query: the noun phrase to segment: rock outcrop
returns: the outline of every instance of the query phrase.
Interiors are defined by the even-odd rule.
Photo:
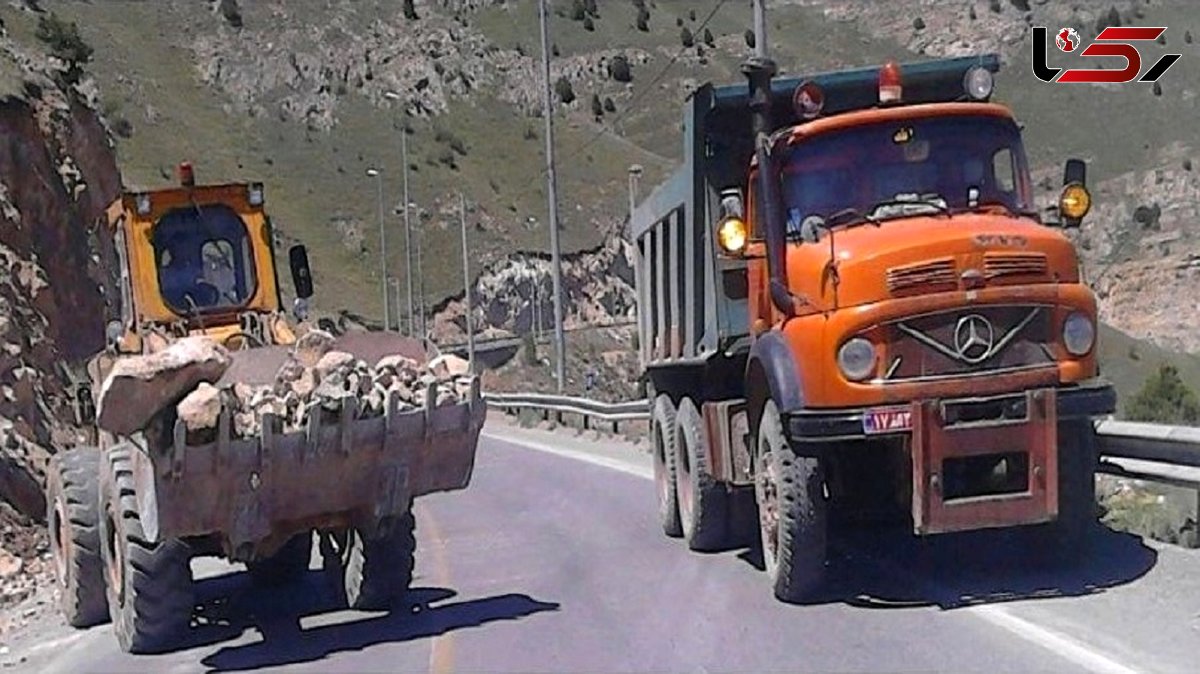
[[[94,96],[88,83],[66,91],[55,81],[56,66],[42,54],[26,51],[0,34],[0,69],[5,73],[4,82],[20,82],[17,89],[0,90],[0,135],[5,141],[0,150],[0,497],[28,517],[40,518],[45,508],[40,486],[46,460],[53,451],[76,444],[82,439],[73,424],[70,385],[81,376],[80,361],[103,346],[105,320],[115,311],[106,290],[115,286],[108,272],[113,253],[107,230],[96,225],[106,206],[120,190],[120,179],[107,129],[93,108]]]

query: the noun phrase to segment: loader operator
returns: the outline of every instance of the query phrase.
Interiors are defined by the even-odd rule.
[[[191,207],[175,210],[163,216],[155,227],[153,237],[157,260],[159,283],[162,296],[170,308],[183,316],[209,309],[234,308],[243,305],[253,294],[255,284],[253,262],[245,226],[236,214],[222,207]]]

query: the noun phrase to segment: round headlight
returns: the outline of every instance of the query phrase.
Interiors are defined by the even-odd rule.
[[[979,101],[987,99],[991,94],[993,90],[994,80],[991,72],[983,67],[976,66],[967,70],[964,79],[964,89],[966,93],[971,99]]]
[[[876,358],[875,349],[871,342],[863,338],[857,337],[846,341],[839,350],[837,355],[838,365],[844,376],[851,381],[860,381],[866,379],[874,372]]]
[[[1090,192],[1082,185],[1075,182],[1066,186],[1061,193],[1059,206],[1061,215],[1068,218],[1081,219],[1089,212],[1091,204]]]
[[[746,223],[737,217],[729,217],[722,221],[718,228],[718,241],[721,247],[726,253],[735,254],[741,252],[747,244],[748,236]]]
[[[1088,316],[1080,312],[1074,312],[1069,315],[1064,323],[1063,332],[1063,341],[1066,349],[1071,355],[1082,356],[1090,352],[1094,345],[1096,332],[1094,323]]]

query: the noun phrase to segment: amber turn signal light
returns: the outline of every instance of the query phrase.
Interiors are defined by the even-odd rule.
[[[746,223],[737,217],[728,217],[721,221],[717,228],[718,243],[725,253],[733,255],[743,252],[748,240],[748,232]]]
[[[1061,216],[1072,219],[1081,219],[1089,212],[1091,205],[1090,192],[1082,185],[1075,182],[1064,187],[1060,199],[1059,207]]]

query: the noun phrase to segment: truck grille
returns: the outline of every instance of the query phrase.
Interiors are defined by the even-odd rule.
[[[1006,276],[1042,276],[1046,275],[1048,268],[1046,255],[1042,253],[987,253],[984,257],[984,275],[988,280]]]
[[[957,287],[957,282],[955,262],[951,257],[921,263],[892,268],[887,271],[887,282],[889,290],[893,295],[901,294],[905,291],[918,289],[923,292],[932,291],[934,286],[948,286],[952,288]]]
[[[974,307],[904,319],[886,325],[894,339],[889,346],[883,381],[889,383],[915,379],[967,376],[1002,370],[1030,369],[1055,365],[1055,359],[1049,346],[1052,341],[1051,309],[1043,306],[999,306],[995,307]]]

